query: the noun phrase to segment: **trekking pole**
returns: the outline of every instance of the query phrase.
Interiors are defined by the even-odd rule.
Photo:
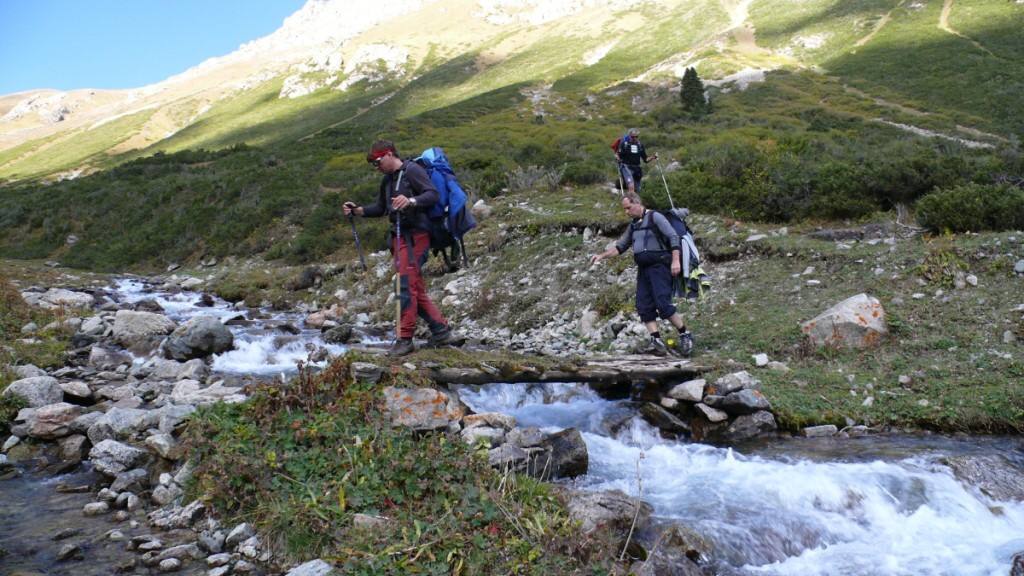
[[[657,156],[655,156],[655,162],[664,184],[670,203],[671,208],[673,209],[675,208],[674,203],[665,178],[664,172],[660,166],[660,163]]]
[[[620,196],[624,196],[623,179],[622,161],[616,161],[617,169],[617,182],[619,186]]]
[[[395,277],[394,293],[396,306],[395,327],[395,342],[397,343],[400,338],[401,314],[401,263],[400,250],[402,245],[401,236],[400,214],[396,214],[396,233],[395,256],[395,268],[396,272]]]
[[[357,248],[364,273],[367,272],[367,267],[363,251],[361,247],[361,243],[358,234],[356,226],[354,222],[354,216],[350,211],[349,217]]]

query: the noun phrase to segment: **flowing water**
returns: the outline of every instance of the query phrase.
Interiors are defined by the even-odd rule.
[[[637,416],[631,403],[605,400],[582,384],[500,384],[459,388],[463,400],[477,412],[501,412],[515,416],[520,426],[535,426],[551,432],[570,427],[581,429],[589,451],[590,471],[576,485],[591,490],[618,489],[652,503],[657,521],[681,523],[714,540],[713,560],[737,574],[791,576],[1007,576],[1014,553],[1024,551],[1024,503],[995,501],[956,480],[940,459],[949,456],[1000,456],[1018,471],[1024,470],[1024,440],[1012,438],[917,436],[879,436],[850,439],[790,439],[728,449],[664,440]],[[107,518],[84,518],[80,508],[94,499],[93,493],[67,494],[55,490],[60,483],[78,485],[96,480],[85,473],[56,479],[25,477],[0,482],[0,576],[23,570],[28,573],[86,576],[111,573],[125,555],[123,542],[111,542],[107,534],[115,527]],[[263,313],[259,323],[233,329],[237,349],[214,357],[214,371],[269,376],[294,374],[296,362],[307,357],[309,346],[325,346],[335,355],[346,347],[325,345],[314,329],[291,334],[267,327],[284,323],[301,329],[303,321],[299,315]],[[201,295],[193,293],[154,293],[141,282],[125,280],[112,289],[125,302],[155,299],[176,322],[198,314],[213,314],[225,320],[241,314],[228,303],[217,301],[213,307],[197,307]],[[86,543],[87,562],[57,563],[54,556],[62,544],[51,539],[64,526],[81,530],[74,541]]]
[[[110,289],[122,302],[133,304],[145,300],[155,301],[163,310],[165,315],[179,323],[199,315],[213,315],[224,321],[243,316],[252,323],[247,326],[230,326],[234,337],[234,350],[213,356],[211,368],[215,372],[261,376],[289,375],[295,373],[297,362],[306,361],[311,348],[325,347],[332,355],[344,354],[347,346],[323,343],[319,330],[304,328],[303,315],[292,313],[257,311],[254,315],[238,310],[231,303],[215,298],[211,307],[199,306],[203,295],[187,291],[174,292],[158,291],[137,280],[124,279]],[[289,331],[275,328],[287,325]]]
[[[944,456],[1003,456],[1017,471],[1024,470],[1024,440],[1013,438],[883,436],[843,439],[791,439],[733,449],[662,440],[657,431],[633,416],[627,403],[604,400],[581,384],[502,384],[460,389],[461,398],[476,412],[499,412],[515,416],[520,426],[535,426],[550,432],[574,426],[582,431],[590,456],[590,472],[576,484],[589,490],[619,489],[653,504],[656,520],[684,524],[714,541],[714,558],[742,574],[809,576],[1007,576],[1015,553],[1024,551],[1024,503],[997,502],[956,480],[941,460]]]

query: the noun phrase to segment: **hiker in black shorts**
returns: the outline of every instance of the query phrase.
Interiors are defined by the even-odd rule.
[[[615,157],[618,164],[622,181],[629,192],[635,192],[641,189],[642,170],[641,163],[647,163],[658,158],[657,152],[649,159],[646,150],[640,141],[638,128],[631,128],[626,135],[620,139],[615,151]]]
[[[639,195],[634,192],[627,192],[621,201],[622,207],[632,221],[615,245],[602,253],[593,255],[589,259],[591,264],[623,253],[632,247],[637,268],[636,308],[650,335],[650,340],[637,349],[638,353],[665,356],[669,351],[659,332],[658,318],[667,319],[678,331],[680,340],[679,349],[684,356],[689,356],[693,349],[693,339],[672,301],[673,277],[679,275],[682,267],[680,259],[681,249],[679,236],[664,215],[656,211],[646,209]]]

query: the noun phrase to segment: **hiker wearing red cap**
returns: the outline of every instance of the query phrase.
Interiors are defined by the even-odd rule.
[[[417,317],[424,318],[431,332],[426,346],[433,347],[457,343],[457,339],[450,330],[449,324],[429,297],[421,273],[421,268],[427,259],[430,246],[426,209],[440,201],[440,197],[425,169],[414,161],[402,159],[393,142],[381,139],[374,142],[366,156],[367,161],[377,170],[384,174],[375,204],[360,206],[350,201],[344,203],[344,213],[368,217],[381,217],[387,215],[392,223],[392,249],[399,283],[396,295],[400,300],[400,320],[396,330],[396,339],[388,354],[395,356],[401,356],[414,351],[413,336]]]

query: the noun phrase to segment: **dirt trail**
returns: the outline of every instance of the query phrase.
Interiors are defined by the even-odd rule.
[[[976,41],[968,37],[953,29],[949,25],[949,16],[952,10],[953,0],[944,0],[943,7],[941,11],[938,26],[939,29],[950,34],[955,35],[968,41],[977,48],[991,56],[995,56],[992,52]]]
[[[730,6],[731,2],[724,1],[723,6],[729,15],[730,19],[730,27],[727,32],[731,31],[737,43],[737,49],[741,52],[751,52],[759,50],[756,44],[756,32],[753,27],[746,25],[747,20],[749,16],[749,8],[754,0],[741,0],[736,5]]]
[[[892,10],[890,10],[878,21],[869,33],[854,44],[854,47],[861,47],[872,39],[891,19]],[[900,2],[893,10],[901,6],[904,2]]]

